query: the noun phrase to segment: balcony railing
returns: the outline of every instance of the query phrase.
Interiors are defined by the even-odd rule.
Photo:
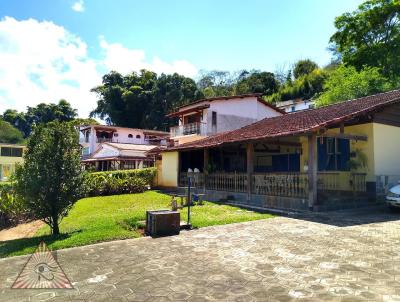
[[[97,137],[96,140],[97,143],[112,142],[112,138],[101,138]]]
[[[191,123],[177,126],[173,127],[170,128],[170,136],[173,137],[188,135],[196,134],[199,135],[206,135],[206,123],[197,122],[195,123]]]

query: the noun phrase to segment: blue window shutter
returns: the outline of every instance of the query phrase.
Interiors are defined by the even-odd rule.
[[[339,165],[338,169],[342,171],[347,171],[349,170],[349,166],[348,164],[350,157],[350,141],[347,139],[339,139],[339,146],[340,150],[339,161]]]

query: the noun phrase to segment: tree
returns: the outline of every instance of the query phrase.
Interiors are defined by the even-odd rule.
[[[351,13],[346,13],[340,16],[335,19],[335,25],[337,32],[330,38],[331,48],[334,52],[338,53],[345,64],[355,66],[359,72],[364,66],[379,67],[384,75],[392,79],[396,77],[400,74],[400,22],[399,18],[400,8],[400,2],[397,0],[369,0],[360,5],[357,10]]]
[[[98,116],[109,124],[114,124],[120,126],[139,128],[145,128],[161,130],[167,130],[172,121],[164,116],[177,107],[202,97],[202,95],[197,88],[196,84],[192,79],[176,74],[168,75],[162,74],[159,76],[155,73],[147,70],[143,70],[139,73],[134,72],[125,76],[113,71],[103,76],[103,81],[101,85],[91,90],[97,94],[98,98],[97,106],[91,113],[91,117]]]
[[[25,113],[14,110],[6,110],[3,115],[3,119],[11,124],[22,132],[23,132],[25,137],[29,136],[32,130],[33,125],[38,125],[42,123],[47,123],[53,121],[58,121],[62,122],[67,121],[71,121],[77,117],[77,110],[72,108],[70,104],[65,100],[61,99],[58,104],[50,103],[51,104],[41,103],[34,107],[27,107],[27,112]]]
[[[257,93],[261,93],[263,95],[270,95],[278,90],[280,84],[279,83],[274,74],[270,72],[266,72],[252,71],[253,72],[248,72],[240,78],[235,86],[235,94]]]
[[[302,76],[310,74],[313,70],[318,69],[318,65],[314,62],[309,59],[304,59],[306,60],[300,60],[294,65],[293,72],[294,78],[297,79],[301,77]]]
[[[83,173],[81,168],[80,159],[81,154],[78,134],[76,128],[70,123],[61,123],[56,121],[46,124],[42,124],[35,127],[28,141],[26,153],[24,155],[24,164],[16,168],[16,191],[18,196],[22,199],[24,204],[37,218],[42,220],[51,227],[53,236],[59,234],[59,224],[63,217],[67,215],[69,210],[72,206],[83,194]]]
[[[342,65],[331,73],[330,77],[327,80],[324,85],[324,92],[320,95],[316,101],[316,106],[322,106],[347,100],[361,97],[382,92],[392,89],[392,86],[386,78],[382,76],[378,68],[374,67],[366,67],[359,72],[353,67],[346,67]]]
[[[311,73],[301,76],[294,80],[287,80],[285,84],[281,86],[277,93],[271,94],[273,95],[266,97],[267,101],[274,103],[281,101],[291,100],[299,98],[304,99],[309,99],[313,98],[320,93],[323,89],[323,85],[328,75],[326,71],[322,69],[314,69]]]
[[[20,144],[24,142],[23,134],[9,123],[0,119],[0,143]]]

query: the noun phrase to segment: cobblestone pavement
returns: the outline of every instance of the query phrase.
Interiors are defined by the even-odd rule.
[[[298,299],[305,301],[400,301],[400,213],[392,214],[371,211],[356,213],[332,213],[328,215],[312,215],[294,218],[282,217],[252,222],[211,227],[182,233],[178,236],[154,239],[146,238],[111,242],[59,251],[57,255],[58,261],[73,284],[74,290],[28,290],[9,289],[27,260],[26,256],[0,260],[0,301],[224,301],[290,301]]]

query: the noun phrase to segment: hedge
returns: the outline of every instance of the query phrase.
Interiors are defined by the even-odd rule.
[[[137,193],[144,192],[146,188],[152,185],[156,172],[156,168],[144,168],[146,169],[128,170],[123,170],[99,172],[87,173],[85,179],[85,189],[88,196],[113,195],[131,193]]]

